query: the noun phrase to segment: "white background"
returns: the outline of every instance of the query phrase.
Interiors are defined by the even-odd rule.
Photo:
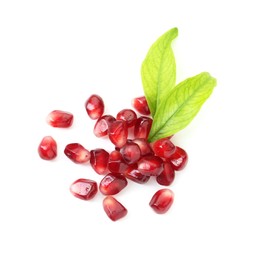
[[[255,1],[246,0],[242,1],[188,1],[184,0],[168,1],[59,1],[55,0],[33,1],[1,0],[0,5],[0,109],[1,113],[0,158],[0,259],[96,259],[199,259],[257,259],[256,243],[257,239],[256,208],[257,191],[256,150],[256,65],[257,53]],[[179,35],[172,45],[177,63],[177,82],[204,71],[209,71],[218,81],[218,85],[198,115],[190,125],[174,137],[175,144],[185,148],[190,156],[186,170],[178,173],[171,187],[175,194],[175,201],[170,211],[164,215],[156,215],[148,205],[151,196],[160,186],[152,182],[144,186],[132,183],[116,197],[126,206],[129,212],[125,218],[117,222],[110,221],[102,209],[102,195],[98,194],[93,201],[87,202],[74,198],[69,191],[70,184],[78,178],[91,178],[99,181],[100,177],[88,166],[75,165],[64,156],[63,149],[70,142],[79,142],[89,149],[100,147],[111,149],[109,141],[95,138],[92,132],[94,122],[87,117],[83,104],[91,93],[102,95],[106,105],[106,113],[116,114],[121,109],[130,107],[131,98],[143,94],[140,76],[141,64],[151,44],[163,33],[175,26],[179,28]],[[46,124],[45,117],[53,108],[71,111],[75,117],[73,128],[64,130],[52,128]],[[52,135],[58,143],[59,157],[51,163],[40,159],[37,153],[37,146],[44,135]]]

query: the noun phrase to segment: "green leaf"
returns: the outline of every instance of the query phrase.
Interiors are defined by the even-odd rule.
[[[186,127],[192,120],[196,115],[205,101],[206,101],[211,94],[213,90],[216,85],[216,81],[208,72],[203,72],[203,73],[187,79],[179,84],[173,89],[168,96],[166,96],[159,105],[156,112],[151,129],[148,140],[151,142],[172,135]]]
[[[151,113],[154,118],[156,110],[158,106],[166,95],[175,87],[176,79],[176,65],[174,56],[173,52],[171,48],[171,44],[172,40],[176,38],[178,34],[178,28],[173,28],[161,36],[151,47],[147,54],[145,59],[142,64],[141,70],[141,74],[144,91]]]

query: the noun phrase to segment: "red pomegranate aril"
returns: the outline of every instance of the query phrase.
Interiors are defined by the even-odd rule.
[[[113,116],[109,115],[104,115],[99,118],[95,124],[94,129],[94,133],[96,137],[102,137],[107,135],[108,133],[109,125],[116,120]]]
[[[124,167],[122,172],[120,173],[126,177],[126,175],[130,173],[132,171],[138,168],[137,163],[133,163],[135,164],[126,164],[126,167]]]
[[[79,179],[77,180],[71,184],[70,189],[71,193],[76,197],[83,200],[89,200],[93,198],[96,194],[98,190],[97,184],[95,181],[88,179]]]
[[[150,155],[154,155],[154,153],[150,145],[146,140],[147,139],[141,138],[137,138],[133,139],[133,142],[137,144],[139,147],[141,152],[141,156]]]
[[[134,169],[130,171],[125,173],[124,176],[129,179],[140,184],[146,183],[150,178],[150,176],[143,175],[137,168],[135,169]]]
[[[156,156],[162,157],[168,159],[166,158],[170,158],[175,151],[175,145],[167,138],[162,138],[152,143],[152,148]]]
[[[169,159],[171,163],[174,170],[179,171],[185,168],[186,165],[188,161],[188,156],[185,150],[177,146],[176,145],[175,151],[171,156]]]
[[[45,160],[50,160],[54,159],[57,155],[57,144],[55,140],[50,136],[45,136],[41,141],[38,147],[38,152],[40,157]]]
[[[159,174],[156,178],[157,183],[161,184],[159,185],[167,186],[171,185],[174,180],[175,176],[175,172],[170,162],[164,162],[164,168],[160,175]]]
[[[81,163],[85,163],[89,161],[91,156],[89,151],[82,146],[81,144],[77,143],[73,143],[66,145],[66,146],[64,150],[65,155],[72,161],[79,164]]]
[[[149,205],[155,212],[159,214],[163,214],[167,212],[170,208],[173,203],[174,199],[174,192],[169,189],[160,189],[155,193],[150,201]]]
[[[99,189],[103,195],[114,195],[118,193],[122,190],[127,186],[127,181],[125,177],[119,174],[108,173],[101,181],[99,185]]]
[[[92,120],[98,119],[103,115],[104,111],[104,104],[103,99],[98,95],[94,94],[90,96],[85,103],[85,106],[87,113]]]
[[[123,158],[120,152],[116,150],[115,150],[110,153],[108,162],[108,166],[107,166],[109,171],[113,173],[123,173],[127,170],[129,166],[128,165]]]
[[[148,117],[142,116],[137,119],[134,129],[134,137],[136,138],[140,138],[147,139],[152,125],[152,119]]]
[[[121,120],[117,120],[110,124],[109,129],[109,138],[114,145],[119,148],[123,147],[126,144],[128,136],[128,129],[126,124],[125,121]]]
[[[98,148],[100,149],[95,149],[90,151],[90,163],[92,167],[97,173],[101,175],[102,174],[106,174],[109,172],[107,166],[109,158],[109,154],[106,150],[102,149]]]
[[[131,142],[127,142],[121,149],[120,152],[126,163],[131,164],[136,163],[141,157],[141,152],[139,146],[135,143]]]
[[[145,156],[140,159],[138,163],[138,169],[143,175],[152,176],[158,176],[163,170],[163,160],[159,157],[151,155],[147,156]]]
[[[150,115],[150,110],[146,99],[145,96],[140,96],[142,97],[139,97],[132,99],[132,105],[134,109],[138,112],[143,115]]]
[[[70,113],[65,111],[58,110],[54,110],[48,114],[47,119],[46,119],[48,124],[54,127],[61,128],[67,128],[71,126],[73,122],[73,114]]]
[[[124,120],[126,122],[127,126],[127,127],[131,127],[135,125],[137,118],[137,116],[135,112],[131,109],[125,109],[121,110],[117,115],[116,118],[118,120]]]
[[[104,198],[103,203],[103,207],[105,212],[109,218],[113,221],[115,221],[124,217],[127,215],[127,209],[118,201],[113,197],[112,196],[108,196]]]

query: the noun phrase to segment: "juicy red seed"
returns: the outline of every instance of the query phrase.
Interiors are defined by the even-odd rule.
[[[108,196],[104,198],[103,202],[103,206],[104,210],[109,218],[113,221],[115,221],[127,215],[127,209],[118,201],[113,197],[112,196]]]
[[[95,149],[90,151],[91,156],[90,159],[90,163],[93,169],[99,174],[107,174],[108,172],[107,166],[109,158],[109,153],[103,149]]]
[[[93,198],[96,194],[98,190],[97,184],[95,181],[87,179],[79,179],[77,180],[71,184],[70,189],[71,193],[76,197],[83,200],[89,200]]]
[[[50,136],[45,136],[41,141],[38,147],[38,152],[40,157],[45,160],[50,160],[54,159],[57,155],[57,144],[55,140]]]
[[[94,132],[95,136],[100,137],[106,136],[108,133],[109,125],[116,120],[113,116],[109,115],[103,115],[105,116],[101,116],[97,121],[94,127]]]
[[[59,110],[54,110],[48,114],[47,119],[46,119],[48,124],[54,127],[63,128],[67,128],[71,126],[73,122],[73,114],[71,114],[71,113]]]
[[[120,148],[126,144],[128,136],[128,129],[126,123],[122,120],[117,120],[110,124],[109,129],[109,138],[113,144],[119,148]]]
[[[169,189],[162,189],[160,190],[159,190],[155,193],[150,201],[149,205],[155,212],[159,214],[163,214],[167,212],[173,203],[174,199],[174,193]]]
[[[164,168],[160,175],[159,174],[156,178],[156,181],[161,185],[167,186],[171,185],[174,180],[175,176],[175,172],[170,162],[164,162]]]
[[[99,185],[99,188],[102,194],[107,195],[114,195],[118,193],[127,186],[127,182],[126,178],[119,174],[108,173],[103,179],[102,179]]]
[[[148,117],[147,117],[142,116],[137,119],[134,130],[134,137],[136,138],[140,138],[147,139],[152,125],[152,119]]]
[[[175,145],[167,138],[163,138],[158,140],[153,143],[152,144],[152,148],[155,154],[156,155],[160,157],[166,158],[166,159],[171,157],[171,156],[175,151]]]
[[[163,160],[159,157],[151,155],[147,156],[145,156],[140,159],[138,163],[138,169],[143,175],[152,176],[158,176],[163,170]]]
[[[150,111],[146,98],[143,96],[135,98],[132,101],[132,105],[134,109],[138,112],[143,115],[150,115]]]
[[[76,143],[71,143],[66,146],[64,152],[67,157],[75,163],[85,163],[89,161],[90,159],[90,152],[81,145],[82,144]]]
[[[130,164],[135,163],[141,158],[141,152],[139,146],[135,143],[131,142],[127,142],[121,149],[120,152],[126,163]]]
[[[175,152],[171,155],[170,160],[170,161],[174,170],[179,171],[185,168],[186,165],[188,161],[188,156],[186,152],[186,151],[181,148],[177,146],[176,145]]]
[[[137,119],[137,115],[136,114],[133,110],[129,109],[125,109],[121,110],[117,115],[116,118],[118,120],[124,120],[126,122],[127,126],[127,127],[131,127],[135,125]]]
[[[145,139],[141,138],[136,138],[132,140],[134,141],[132,142],[136,143],[139,147],[141,152],[141,156],[150,155],[154,155],[154,153],[150,145]]]
[[[125,173],[124,176],[129,179],[135,182],[142,184],[142,183],[146,183],[150,178],[150,176],[143,175],[138,169],[134,169],[130,171]]]
[[[110,154],[108,162],[108,168],[110,172],[115,173],[123,173],[127,170],[129,166],[128,165],[124,160],[120,152],[116,150],[115,150],[110,153]]]
[[[98,95],[95,95],[95,94],[89,97],[85,103],[85,107],[88,114],[90,118],[94,120],[99,118],[103,115],[104,111],[104,103],[102,98]]]
[[[124,167],[122,172],[120,173],[123,174],[126,178],[126,175],[130,173],[132,171],[138,168],[137,163],[133,163],[135,164],[126,164],[126,167]]]

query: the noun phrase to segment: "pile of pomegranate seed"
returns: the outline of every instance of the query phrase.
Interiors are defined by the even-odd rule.
[[[147,102],[144,96],[132,99],[132,105],[136,112],[131,109],[123,109],[115,117],[111,115],[104,115],[104,103],[102,98],[98,95],[93,94],[89,97],[85,103],[85,108],[89,117],[96,121],[93,131],[94,135],[99,138],[107,135],[114,146],[113,151],[109,151],[99,148],[89,151],[79,143],[73,143],[67,144],[64,150],[64,154],[73,162],[78,164],[89,163],[95,172],[103,177],[99,184],[94,180],[81,178],[73,182],[70,187],[70,192],[76,197],[83,200],[89,200],[94,198],[98,190],[105,196],[103,200],[103,208],[109,218],[114,222],[127,214],[127,209],[113,196],[128,186],[128,179],[140,184],[146,183],[151,178],[155,178],[157,183],[163,186],[169,186],[173,183],[175,176],[175,172],[184,169],[187,163],[188,157],[186,151],[171,142],[171,137],[164,138],[149,144],[147,140],[152,124],[152,120]],[[163,188],[154,193],[149,203],[150,207],[158,214],[163,214],[167,212],[173,203],[174,197],[174,192],[167,188]],[[54,127],[65,128],[70,127],[73,122],[73,116],[71,113],[59,110],[53,110],[47,117],[48,124]],[[57,155],[57,142],[50,136],[46,136],[42,140],[38,148],[38,152],[41,158],[45,160],[53,160]]]

